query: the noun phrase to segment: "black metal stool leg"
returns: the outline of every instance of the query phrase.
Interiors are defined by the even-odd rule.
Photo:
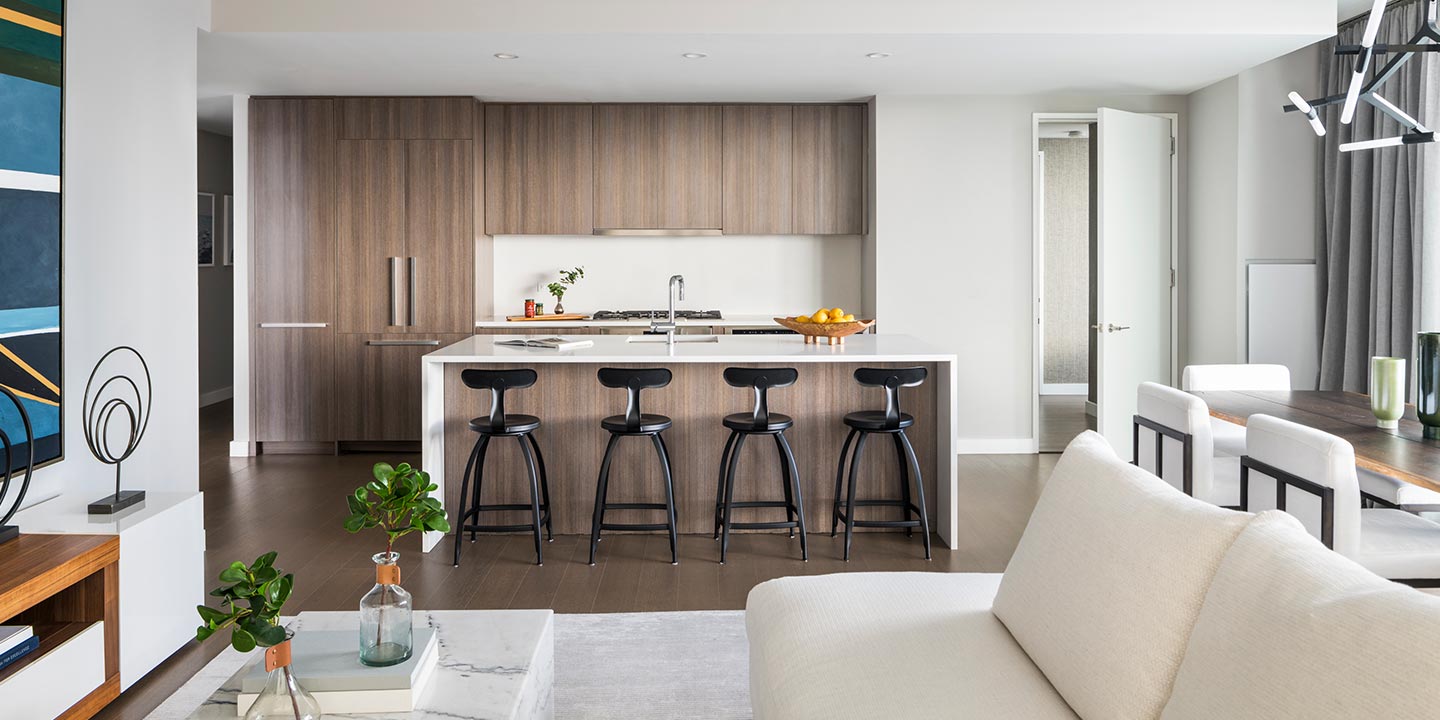
[[[595,550],[600,538],[601,528],[612,453],[618,439],[617,435],[611,434],[603,458],[597,481],[596,498],[593,514],[589,558],[589,565],[593,566],[595,562]]]
[[[912,446],[906,435],[902,432],[898,433],[905,449],[909,461],[913,467],[916,494],[919,501],[918,507],[922,529],[926,559],[931,560],[931,547],[930,530],[928,522],[928,512],[924,493],[922,472]]]
[[[842,496],[843,482],[845,476],[846,462],[852,442],[859,431],[852,429],[848,434],[843,445],[836,476],[834,492],[834,500],[832,510],[832,526],[829,537],[835,537],[840,519],[840,509]]]
[[[846,502],[845,521],[845,533],[844,560],[849,562],[855,519],[856,481],[864,447],[868,437],[868,433],[861,433],[857,442],[851,459]]]
[[[539,478],[535,462],[529,445],[524,436],[517,436],[517,440],[524,458],[530,482],[530,495],[532,515],[532,525],[536,554],[537,566],[543,566],[543,559],[542,520],[540,508]]]
[[[465,522],[468,518],[471,511],[470,507],[466,505],[466,498],[471,475],[481,444],[485,440],[484,435],[476,440],[462,476],[462,485],[458,496],[461,506],[461,510],[459,519],[455,526],[454,554],[453,563],[454,567],[459,567],[460,548]]]
[[[717,483],[717,489],[715,505],[715,515],[713,539],[719,541],[723,516],[723,505],[729,459],[738,433],[732,430],[725,445],[720,462]]]
[[[793,453],[787,440],[782,433],[777,433],[776,437],[783,453],[788,470],[787,475],[793,484],[793,501],[798,522],[800,541],[802,552],[802,561],[808,561],[808,545],[804,509],[804,500],[802,494],[800,477]]]
[[[540,448],[533,432],[526,435],[534,452],[535,460],[538,467],[539,479],[547,542],[553,542],[553,533],[552,522],[553,512],[551,508],[546,468]]]
[[[773,435],[781,464],[783,492],[787,522],[794,522],[794,499],[791,486],[792,480],[790,464],[788,463],[781,433],[777,432]],[[788,536],[793,539],[795,535],[795,528],[787,528]]]
[[[903,446],[901,438],[902,432],[892,433],[900,471],[901,489],[901,496],[904,507],[904,519],[909,522],[912,518],[911,503],[911,497],[908,458]],[[906,538],[913,536],[913,528],[906,527]]]
[[[724,520],[722,532],[720,563],[724,565],[728,548],[733,514],[733,494],[736,470],[746,436],[740,433],[736,438],[736,442],[731,454],[730,461],[728,466],[725,487],[724,510]]]
[[[673,484],[670,463],[666,446],[660,434],[655,432],[651,437],[661,463],[666,495],[666,504],[668,531],[672,558],[672,565],[678,564],[677,533],[676,515],[673,492]]]
[[[479,525],[480,513],[479,509],[481,502],[481,490],[485,461],[491,436],[483,435],[479,443],[473,477],[471,504],[471,508],[476,517],[476,525]],[[473,528],[470,533],[470,542],[475,543],[478,533]]]

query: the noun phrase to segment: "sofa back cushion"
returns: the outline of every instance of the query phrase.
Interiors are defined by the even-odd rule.
[[[1191,632],[1213,576],[1229,546],[1253,516],[1213,506],[1187,496],[1151,474],[1119,460],[1102,437],[1089,431],[1072,442],[1054,469],[1003,578],[992,610],[1074,711],[1083,718],[1123,720],[1158,717],[1168,698]]]
[[[1440,711],[1440,598],[1382,579],[1342,555],[1328,550],[1291,515],[1273,510],[1262,514],[1242,532],[1221,564],[1203,606],[1163,718],[1167,720],[1270,718],[1435,718]]]

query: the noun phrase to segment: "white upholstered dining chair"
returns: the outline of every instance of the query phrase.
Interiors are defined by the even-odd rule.
[[[1277,507],[1297,517],[1308,530],[1328,546],[1383,577],[1416,585],[1435,586],[1440,579],[1440,524],[1394,508],[1362,508],[1353,447],[1346,440],[1322,431],[1260,413],[1247,419],[1247,455],[1242,458],[1242,509],[1257,511]]]
[[[1210,364],[1186,366],[1182,372],[1181,389],[1188,392],[1227,391],[1288,391],[1292,388],[1289,367],[1272,364]],[[1245,431],[1243,426],[1213,417],[1211,422],[1216,454],[1238,457],[1245,453]]]
[[[1137,391],[1137,409],[1133,430],[1134,463],[1194,497],[1224,507],[1238,507],[1240,499],[1240,457],[1215,457],[1208,409],[1203,399],[1171,387],[1151,382],[1142,382]]]

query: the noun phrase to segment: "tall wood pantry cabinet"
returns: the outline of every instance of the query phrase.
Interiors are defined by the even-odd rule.
[[[312,328],[327,339],[326,352],[305,354],[302,347],[278,346],[262,363],[261,350],[279,343],[260,341],[268,327],[258,326],[252,386],[256,387],[253,410],[256,441],[399,441],[419,439],[419,357],[471,334],[474,328],[476,215],[479,209],[477,171],[482,159],[476,132],[482,110],[473,98],[342,98],[301,101],[287,98],[252,99],[252,154],[276,142],[254,118],[267,116],[271,108],[297,102],[324,103],[330,110],[328,131],[307,136],[299,155],[327,158],[324,185],[311,185],[310,176],[279,165],[272,173],[257,162],[252,169],[257,228],[268,218],[294,218],[305,208],[296,198],[314,198],[315,212],[326,220],[315,232],[255,239],[257,259],[274,247],[303,246],[288,252],[302,255],[324,246],[330,282],[313,294],[326,296],[327,314]],[[289,293],[305,284],[292,272],[264,272],[257,261],[253,298]],[[304,404],[316,409],[304,412],[291,389],[304,386]]]

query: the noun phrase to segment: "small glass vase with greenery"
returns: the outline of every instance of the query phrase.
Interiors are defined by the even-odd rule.
[[[265,687],[244,714],[245,720],[314,720],[322,716],[315,698],[300,685],[291,667],[291,632],[279,624],[280,614],[293,589],[294,576],[275,567],[276,551],[259,556],[250,566],[236,560],[219,574],[219,580],[227,584],[211,591],[210,595],[221,599],[222,607],[218,609],[203,605],[196,606],[202,622],[196,631],[196,641],[204,641],[221,630],[230,629],[230,646],[246,654],[258,647],[266,648],[264,660],[268,675]]]
[[[354,534],[368,528],[381,528],[387,537],[385,552],[371,557],[376,566],[376,585],[360,600],[360,659],[363,664],[376,667],[398,664],[408,659],[413,651],[412,596],[400,586],[399,554],[394,551],[395,542],[408,534],[419,531],[449,532],[450,526],[440,500],[429,495],[439,487],[431,482],[428,474],[405,463],[393,467],[387,463],[376,463],[372,469],[373,479],[347,497],[349,513],[344,525],[346,530]]]
[[[583,265],[572,269],[559,271],[560,281],[549,283],[547,287],[549,293],[555,298],[554,314],[564,314],[564,309],[562,303],[563,297],[569,287],[577,284],[578,280],[584,277],[584,270]]]

